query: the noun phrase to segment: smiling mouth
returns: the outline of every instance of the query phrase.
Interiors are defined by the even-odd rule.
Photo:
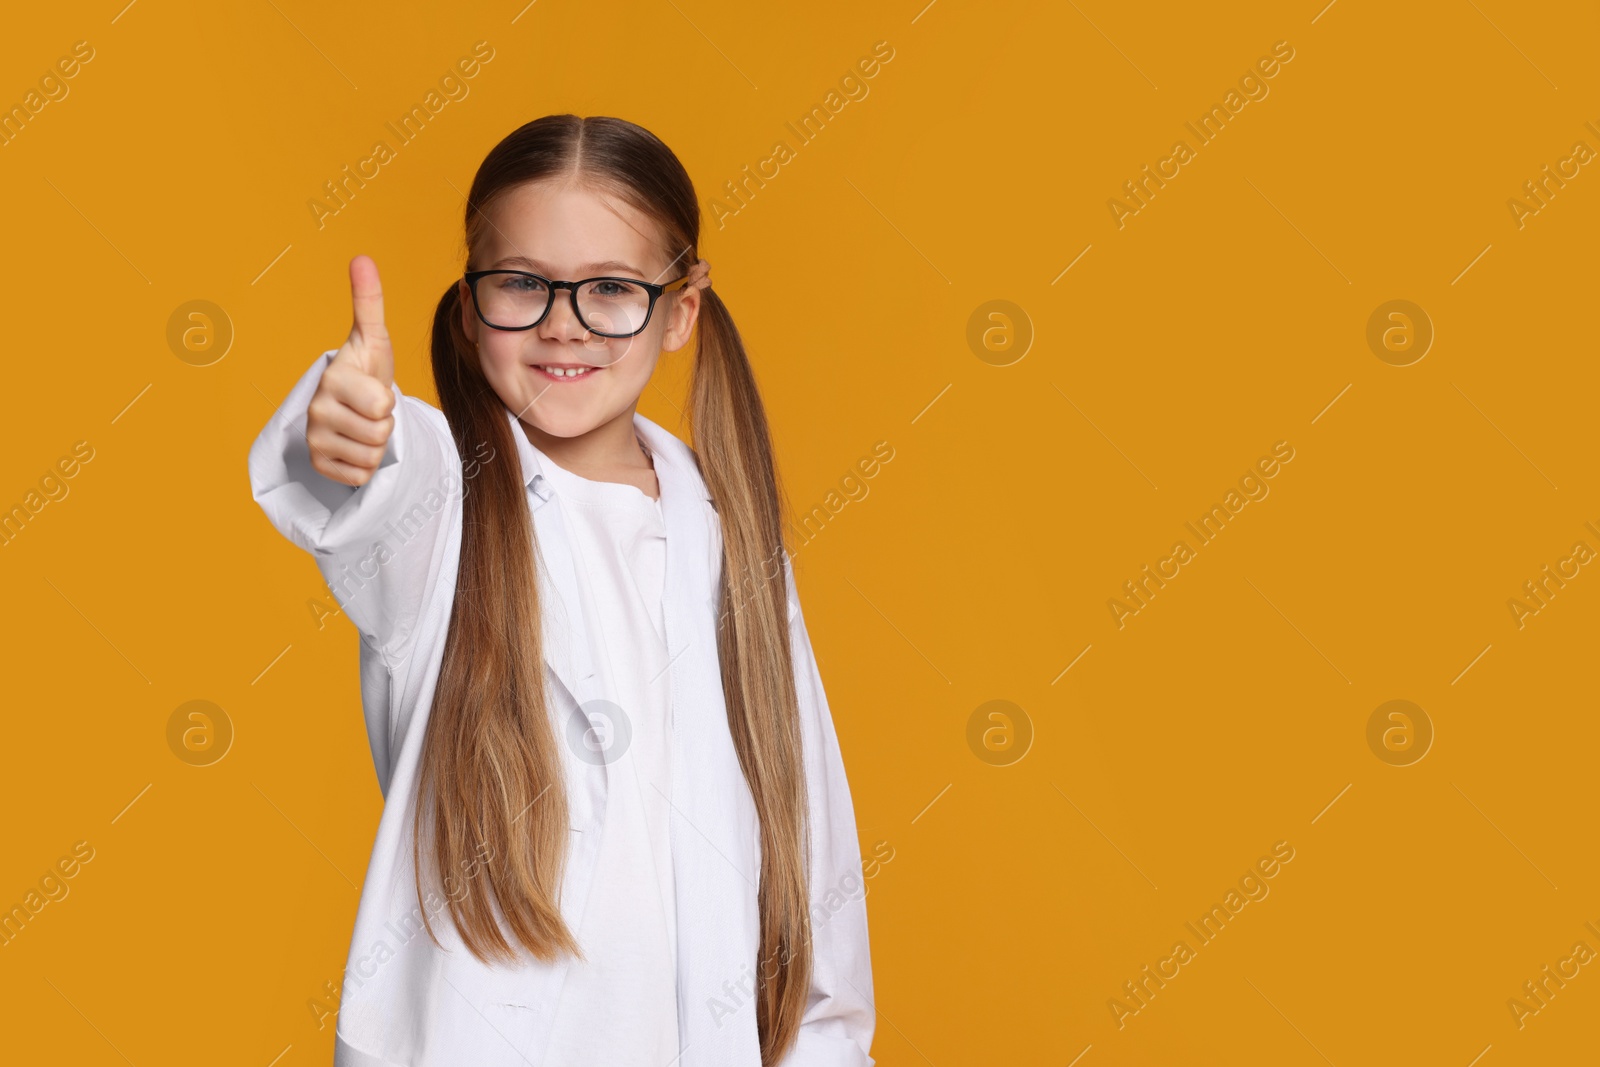
[[[604,368],[590,366],[534,365],[534,369],[552,380],[562,382],[573,382],[590,376],[597,371]]]

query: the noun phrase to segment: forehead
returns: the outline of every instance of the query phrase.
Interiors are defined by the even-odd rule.
[[[489,225],[484,226],[479,254],[475,257],[485,269],[515,257],[530,261],[559,277],[574,278],[598,264],[627,264],[648,275],[664,261],[653,221],[613,195],[564,183],[525,183],[499,196],[486,210]]]

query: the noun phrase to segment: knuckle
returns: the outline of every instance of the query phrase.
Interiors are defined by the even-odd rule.
[[[343,481],[343,475],[336,465],[321,455],[314,452],[312,458],[312,467],[320,474],[332,480]]]
[[[387,416],[392,405],[392,395],[374,378],[366,378],[363,383],[359,399],[361,413],[369,419],[376,420]]]

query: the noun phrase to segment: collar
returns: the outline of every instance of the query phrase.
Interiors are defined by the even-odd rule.
[[[693,487],[700,498],[708,502],[712,500],[689,446],[665,428],[635,411],[633,418],[635,432],[643,439],[652,453],[663,494],[667,480],[676,481],[680,475]],[[531,443],[521,422],[507,407],[505,413],[510,425],[525,485],[532,491],[531,507],[535,509],[549,500],[553,493],[549,480],[543,473],[541,455]],[[661,470],[662,465],[672,468],[670,472]]]

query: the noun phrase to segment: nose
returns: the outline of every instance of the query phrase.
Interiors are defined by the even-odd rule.
[[[578,319],[573,308],[570,290],[563,289],[555,291],[552,305],[547,315],[536,331],[544,339],[555,341],[581,340],[589,333]]]

